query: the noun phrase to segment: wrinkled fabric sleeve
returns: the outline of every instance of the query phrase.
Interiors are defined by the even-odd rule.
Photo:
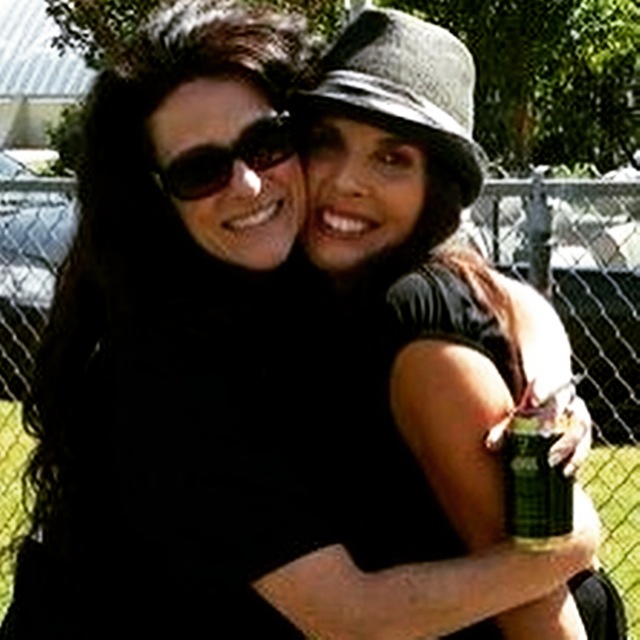
[[[440,265],[429,265],[402,277],[389,288],[386,294],[383,315],[385,325],[383,330],[389,352],[396,354],[406,345],[413,341],[421,339],[438,339],[460,344],[475,349],[493,361],[508,381],[511,376],[505,365],[509,360],[508,346],[494,316],[479,306],[467,284],[445,267]]]

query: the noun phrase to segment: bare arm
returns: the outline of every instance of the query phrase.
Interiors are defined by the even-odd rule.
[[[540,399],[547,398],[552,391],[558,388],[571,378],[571,348],[568,336],[560,318],[550,303],[531,286],[501,275],[495,275],[508,292],[513,303],[516,338],[521,350],[525,372],[527,379],[535,381],[534,388],[535,395]],[[569,427],[564,435],[552,448],[550,457],[555,458],[554,464],[562,461],[565,473],[570,476],[586,460],[591,444],[591,419],[585,404],[580,398],[572,397],[573,387],[566,387],[556,398],[559,408],[566,410],[565,417],[570,414]],[[494,439],[500,436],[499,428],[493,435]]]
[[[392,407],[398,427],[417,458],[452,523],[470,550],[475,551],[485,549],[505,538],[503,499],[502,472],[499,458],[486,454],[482,445],[487,426],[499,421],[513,408],[513,400],[508,388],[494,365],[486,356],[471,348],[441,341],[423,340],[408,345],[397,358],[392,375],[391,388]],[[501,615],[498,620],[507,637],[514,639],[537,637],[565,639],[586,637],[573,599],[564,585],[545,598]]]
[[[523,365],[527,379],[535,381],[535,390],[539,398],[545,397],[552,391],[571,378],[571,346],[562,322],[551,304],[531,286],[510,278],[497,274],[500,283],[508,292],[513,304],[516,338],[522,354]],[[567,389],[564,394],[570,394]]]
[[[357,568],[343,547],[336,546],[325,548],[291,563],[261,578],[253,585],[257,592],[278,609],[309,637],[330,640],[348,640],[365,638],[369,640],[389,640],[437,637],[454,631],[504,610],[541,597],[564,582],[568,577],[587,565],[597,539],[595,513],[589,504],[579,512],[586,517],[570,544],[554,552],[531,554],[516,550],[506,543],[484,552],[453,560],[402,566],[374,573],[364,573]]]

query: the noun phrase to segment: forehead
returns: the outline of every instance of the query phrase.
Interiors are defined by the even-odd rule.
[[[338,115],[328,114],[319,117],[316,121],[317,125],[334,129],[342,136],[346,139],[351,139],[372,144],[389,145],[407,144],[421,149],[421,145],[414,141],[408,136],[391,128],[384,127],[354,118]]]
[[[166,97],[148,119],[147,124],[150,137],[159,159],[171,158],[190,148],[207,143],[227,145],[236,140],[240,132],[250,124],[273,110],[266,96],[255,86],[246,80],[231,78],[199,78],[179,86]]]

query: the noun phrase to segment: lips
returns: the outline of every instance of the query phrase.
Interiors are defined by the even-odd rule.
[[[269,222],[277,216],[282,206],[282,202],[278,201],[245,215],[237,217],[222,224],[224,228],[234,231],[243,231],[256,228]]]
[[[374,229],[378,226],[375,222],[356,213],[337,209],[330,207],[326,207],[317,211],[316,218],[322,231],[331,235],[346,238],[356,238],[361,236]]]

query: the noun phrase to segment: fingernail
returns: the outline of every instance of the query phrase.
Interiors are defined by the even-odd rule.
[[[554,467],[558,465],[564,458],[563,453],[558,451],[551,451],[548,456],[548,463],[550,467]]]
[[[570,477],[574,475],[576,471],[576,467],[573,463],[568,463],[563,469],[563,475],[566,477]]]
[[[485,445],[490,449],[496,449],[499,447],[501,440],[501,433],[496,430],[490,430],[485,438]]]

